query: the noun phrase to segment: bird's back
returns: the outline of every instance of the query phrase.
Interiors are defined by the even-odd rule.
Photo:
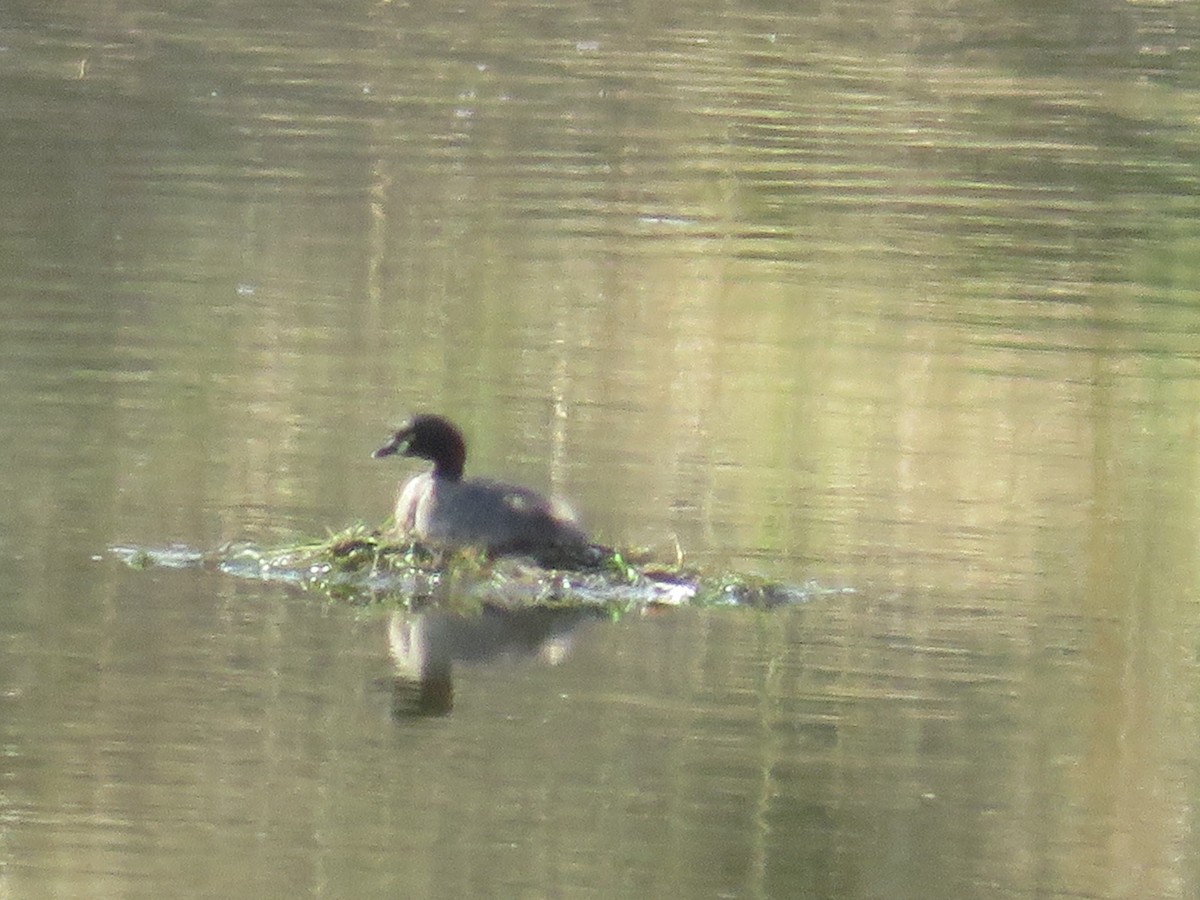
[[[421,540],[440,545],[481,547],[493,555],[528,554],[540,558],[548,553],[580,550],[588,545],[588,540],[569,508],[527,488],[487,479],[474,478],[457,481],[439,478],[427,473],[415,477],[406,485],[397,504],[396,517],[397,526],[416,535]]]

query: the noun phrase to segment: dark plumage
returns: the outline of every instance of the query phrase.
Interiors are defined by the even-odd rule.
[[[591,544],[568,507],[527,488],[488,479],[463,477],[466,449],[462,434],[455,425],[442,416],[421,414],[404,423],[384,446],[373,452],[374,459],[397,454],[432,461],[433,471],[414,476],[402,487],[395,509],[396,529],[429,544],[447,547],[475,546],[493,555],[529,555],[544,565],[576,567],[596,564],[605,551]]]

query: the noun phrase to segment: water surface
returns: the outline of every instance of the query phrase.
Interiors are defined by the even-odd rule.
[[[0,896],[291,896],[435,896],[1188,897],[1197,894],[1198,578],[1200,299],[1196,9],[1184,3],[886,5],[842,1],[792,11],[754,3],[599,10],[569,4],[195,9],[27,10],[0,30],[0,189],[0,447]],[[683,550],[695,564],[850,591],[820,594],[783,610],[673,610],[597,622],[491,654],[455,654],[441,695],[420,695],[389,653],[391,608],[351,609],[309,593],[192,570],[132,572],[105,554],[115,544],[285,543],[387,515],[394,483],[412,469],[367,458],[398,418],[418,408],[454,416],[471,439],[470,469],[568,495],[602,540]]]

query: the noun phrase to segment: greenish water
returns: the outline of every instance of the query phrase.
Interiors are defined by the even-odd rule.
[[[1194,3],[882,5],[843,1],[789,10],[760,3],[626,7],[360,4],[317,7],[24,9],[0,31],[0,446],[7,450],[0,489],[0,897],[303,896],[1192,897],[1198,890],[1200,547],[1200,184]],[[347,607],[296,589],[193,569],[130,571],[105,552],[116,545],[210,549],[234,540],[275,547],[387,515],[404,468],[367,458],[397,420],[420,408],[456,418],[470,439],[469,469],[568,496],[598,538],[793,584],[847,587],[782,609],[661,610],[592,622],[468,621]]]

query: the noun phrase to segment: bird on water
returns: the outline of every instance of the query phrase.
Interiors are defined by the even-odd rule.
[[[490,479],[464,476],[466,444],[461,432],[447,417],[420,413],[402,424],[387,442],[372,454],[375,459],[398,455],[432,461],[433,469],[410,478],[400,491],[395,508],[395,526],[398,531],[430,545],[449,548],[478,547],[492,556],[518,555],[531,557],[544,566],[583,567],[599,563],[608,550],[592,543],[567,505],[524,487]]]

